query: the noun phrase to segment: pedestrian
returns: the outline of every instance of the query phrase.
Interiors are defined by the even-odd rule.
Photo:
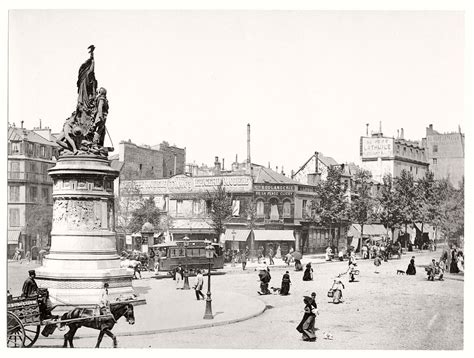
[[[379,255],[376,255],[374,260],[374,264],[376,268],[375,269],[375,273],[378,274],[379,272],[379,270],[378,269],[381,264],[381,260]]]
[[[245,270],[246,269],[247,261],[247,255],[245,251],[243,252],[242,253],[241,258],[242,270]]]
[[[29,270],[28,273],[29,273],[29,277],[25,280],[22,289],[22,297],[27,297],[36,295],[38,291],[38,287],[36,282],[35,279],[36,278],[36,274],[35,270]]]
[[[283,275],[282,280],[280,291],[280,295],[289,295],[290,286],[291,282],[289,273],[287,270],[286,273]]]
[[[285,261],[288,267],[290,265],[292,257],[291,253],[287,253],[285,256]]]
[[[339,261],[343,261],[344,259],[344,252],[342,248],[340,251],[339,249],[338,255]]]
[[[315,310],[316,308],[316,315],[318,315],[319,314],[317,305],[316,300],[316,294],[317,293],[313,292],[311,293],[312,303],[311,303],[314,308]]]
[[[457,264],[459,272],[464,272],[464,259],[463,252],[461,251],[459,251],[457,255]]]
[[[296,327],[297,331],[301,333],[303,341],[316,341],[315,330],[314,323],[315,325],[315,318],[316,314],[313,311],[313,300],[310,296],[305,296],[303,301],[305,305],[304,310],[304,314],[300,324]]]
[[[406,271],[406,274],[409,275],[416,275],[415,258],[415,256],[411,256],[413,257],[410,260],[410,262]]]
[[[459,270],[457,262],[458,257],[457,253],[457,249],[455,245],[453,245],[451,252],[451,260],[450,269],[450,273],[459,273]]]
[[[25,258],[27,262],[27,264],[28,266],[31,260],[31,252],[29,251],[27,251],[25,255]]]
[[[132,260],[130,261],[133,267],[134,271],[133,278],[136,279],[140,279],[142,278],[141,273],[141,264],[139,260]],[[138,274],[138,278],[137,276]]]
[[[441,260],[438,264],[439,272],[439,280],[442,281],[443,281],[444,273],[447,267],[445,261]]]
[[[205,298],[203,292],[202,294],[203,282],[204,284],[203,276],[200,270],[199,269],[197,270],[196,283],[194,287],[197,301],[198,300],[200,300],[202,298],[203,301]]]
[[[271,293],[268,288],[271,277],[268,267],[264,266],[259,272],[260,286],[260,290],[258,293],[261,295],[267,295]]]
[[[303,281],[312,281],[313,279],[313,270],[311,266],[311,263],[308,263],[306,266],[306,268],[303,277]]]
[[[273,249],[271,246],[268,252],[269,260],[269,265],[274,265],[274,259],[273,261],[274,253]]]
[[[329,245],[326,249],[325,258],[326,261],[331,261],[332,259],[332,250],[330,246]]]
[[[181,264],[179,264],[175,271],[176,289],[182,289],[184,285],[183,279],[183,275],[184,273]]]
[[[300,260],[295,258],[294,260],[295,264],[295,271],[302,271],[303,269],[303,268],[302,264]]]
[[[109,283],[105,282],[103,286],[103,288],[101,292],[101,296],[99,304],[100,314],[103,315],[110,313],[110,303],[108,287],[109,289]]]

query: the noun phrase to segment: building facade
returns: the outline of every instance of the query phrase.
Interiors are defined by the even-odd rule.
[[[49,234],[42,228],[38,227],[38,217],[52,213],[52,189],[53,183],[48,174],[48,169],[55,165],[54,155],[57,149],[57,144],[32,130],[10,126],[8,130],[8,160],[7,164],[8,188],[7,206],[8,210],[8,257],[11,257],[17,248],[25,252],[36,248],[38,249],[47,247],[49,242]],[[50,131],[41,131],[51,137]]]
[[[142,180],[162,178],[167,178],[185,173],[186,148],[179,148],[175,146],[170,146],[167,142],[163,142],[159,145],[155,146],[139,146],[133,143],[130,141],[121,141],[119,144],[119,155],[111,157],[112,160],[117,160],[124,163],[120,175],[120,180]]]
[[[458,187],[464,176],[464,161],[465,151],[464,147],[465,137],[459,128],[458,132],[440,133],[433,129],[433,125],[431,124],[426,129],[426,137],[422,139],[422,144],[426,151],[427,159],[430,165],[430,169],[434,174],[435,179],[443,179],[447,178],[453,186]]]
[[[427,160],[426,149],[418,142],[404,139],[402,129],[401,134],[398,138],[388,137],[384,137],[381,132],[373,133],[371,137],[366,136],[360,138],[360,154],[362,163],[361,166],[372,173],[373,179],[380,183],[384,175],[389,174],[393,177],[399,177],[402,171],[405,170],[411,173],[415,180],[423,178],[430,167]]]

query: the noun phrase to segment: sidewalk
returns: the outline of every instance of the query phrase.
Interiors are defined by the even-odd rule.
[[[209,320],[203,320],[206,304],[205,300],[196,300],[194,290],[176,290],[175,281],[171,279],[158,280],[153,278],[151,272],[145,274],[141,280],[133,280],[134,288],[141,299],[146,299],[146,304],[134,307],[136,321],[135,325],[129,325],[122,317],[112,331],[118,336],[131,336],[180,331],[229,324],[253,318],[263,313],[267,307],[259,298],[251,297],[228,291],[211,290],[212,294],[212,311],[215,319]],[[97,337],[97,332],[86,330],[77,332],[77,337]],[[57,330],[52,336],[42,339],[63,339],[63,332]],[[204,295],[207,291],[207,279],[204,280],[206,284],[203,290]],[[236,310],[235,302],[239,302],[239,306]]]

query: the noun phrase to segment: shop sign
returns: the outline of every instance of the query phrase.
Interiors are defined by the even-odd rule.
[[[394,138],[381,138],[361,137],[361,154],[363,158],[371,158],[388,157],[393,156],[394,152]]]

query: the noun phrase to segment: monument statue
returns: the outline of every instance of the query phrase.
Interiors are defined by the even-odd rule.
[[[113,151],[113,148],[104,146],[106,127],[105,125],[109,108],[108,101],[106,97],[107,90],[102,87],[97,91],[98,83],[95,76],[94,68],[95,64],[94,59],[94,55],[95,45],[90,45],[89,50],[90,56],[79,68],[77,84],[78,96],[76,109],[71,116],[66,119],[63,129],[56,142],[60,145],[60,156],[75,155],[90,155],[103,157],[107,157],[109,151]]]
[[[134,294],[132,282],[133,271],[121,267],[116,243],[114,182],[120,172],[112,167],[107,153],[114,148],[104,146],[106,123],[109,107],[106,89],[98,86],[94,71],[94,45],[89,47],[90,56],[80,68],[77,81],[78,95],[76,108],[65,121],[62,132],[56,140],[62,149],[55,165],[47,171],[53,182],[53,214],[50,250],[44,259],[41,267],[36,270],[38,286],[48,288],[51,300],[55,303],[76,305],[81,304],[96,304],[105,283],[109,284],[109,293],[113,299]]]

